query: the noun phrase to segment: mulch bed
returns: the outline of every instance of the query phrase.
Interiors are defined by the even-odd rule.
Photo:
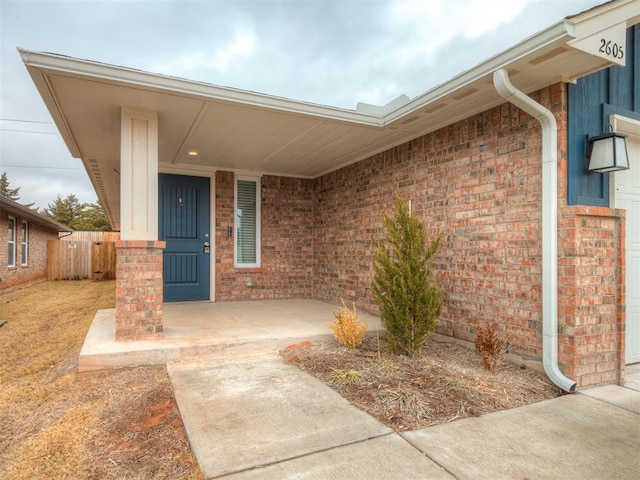
[[[285,361],[312,375],[339,393],[353,404],[396,431],[412,430],[537,402],[561,395],[561,391],[544,380],[540,374],[509,362],[504,362],[495,374],[487,372],[476,352],[455,344],[427,342],[421,354],[411,358],[390,353],[381,339],[368,337],[358,350],[342,346],[335,341],[294,345],[283,350],[281,354]]]

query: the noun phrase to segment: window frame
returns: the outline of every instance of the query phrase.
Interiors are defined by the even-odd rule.
[[[8,253],[7,262],[7,266],[10,268],[16,267],[16,218],[12,216],[8,216],[7,223],[8,234],[7,243]]]
[[[21,251],[21,265],[26,267],[29,263],[29,225],[28,221],[24,220],[22,222],[22,228]]]
[[[261,268],[261,177],[257,176],[252,176],[236,175],[234,183],[234,265],[235,268]],[[255,182],[256,190],[255,210],[256,222],[255,241],[256,255],[255,262],[251,263],[246,263],[238,261],[238,245],[239,233],[238,200],[238,182],[245,181]]]

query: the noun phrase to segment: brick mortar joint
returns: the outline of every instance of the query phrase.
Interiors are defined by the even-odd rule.
[[[133,249],[139,248],[154,249],[165,249],[166,245],[166,241],[142,240],[120,240],[115,242],[116,248]]]
[[[562,215],[566,217],[573,217],[571,216],[579,217],[586,216],[612,218],[625,218],[626,216],[625,212],[621,209],[610,208],[606,207],[582,206],[567,206],[561,208]]]

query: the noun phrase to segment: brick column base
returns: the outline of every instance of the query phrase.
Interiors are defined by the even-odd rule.
[[[621,382],[624,368],[625,327],[625,297],[624,293],[625,271],[625,219],[623,213],[618,210],[601,207],[574,206],[563,208],[559,224],[560,232],[559,257],[559,363],[568,377],[576,380],[580,388]]]
[[[116,243],[117,254],[116,277],[116,324],[115,341],[124,341],[154,339],[159,339],[163,337],[162,329],[163,277],[163,259],[162,252],[165,247],[165,242],[140,240],[121,240]]]

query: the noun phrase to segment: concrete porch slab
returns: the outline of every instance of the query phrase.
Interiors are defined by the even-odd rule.
[[[392,430],[350,404],[347,400],[323,384],[295,367],[283,363],[278,359],[262,359],[250,361],[220,364],[190,363],[169,364],[168,369],[176,398],[189,440],[206,478],[213,478],[276,463],[390,434]]]
[[[333,311],[337,305],[314,300],[298,299],[237,302],[196,302],[164,303],[163,308],[163,326],[164,338],[160,340],[115,342],[115,309],[100,310],[96,314],[85,339],[79,358],[78,372],[83,372],[148,365],[155,365],[197,357],[208,356],[211,361],[250,358],[268,355],[276,355],[279,350],[291,344],[306,340],[317,341],[332,338],[332,333],[327,324],[334,320]],[[378,317],[361,312],[362,318],[368,325],[368,334],[374,334],[383,330]]]

